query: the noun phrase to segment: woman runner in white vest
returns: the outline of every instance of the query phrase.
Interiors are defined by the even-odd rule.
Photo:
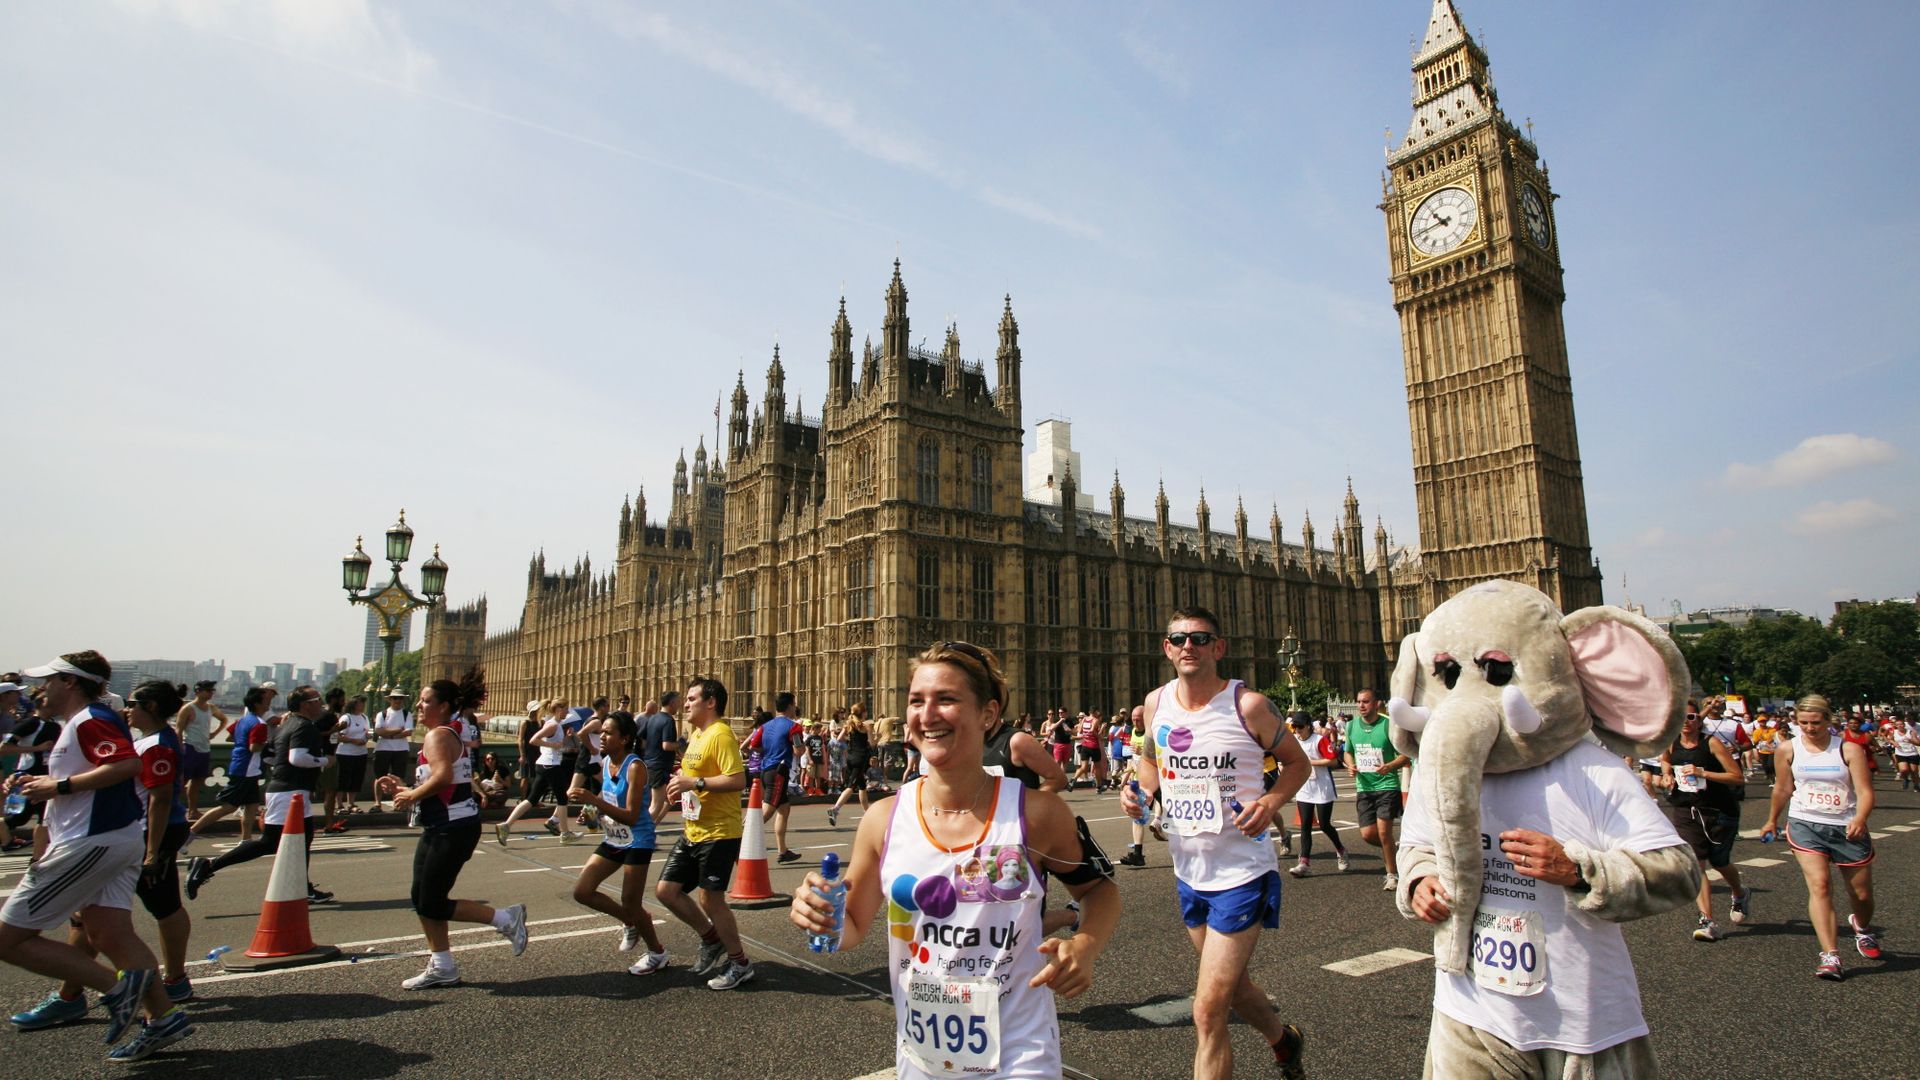
[[[1092,967],[1117,922],[1120,904],[1104,856],[1083,837],[1069,808],[1056,795],[987,773],[981,764],[985,733],[1007,707],[1006,681],[992,652],[963,642],[941,642],[922,653],[911,682],[906,735],[920,753],[924,773],[862,818],[845,878],[847,890],[843,951],[862,942],[884,905],[896,1026],[896,1073],[903,1078],[966,1076],[1000,1078],[1059,1077],[1063,1070],[1054,995],[1072,998],[1091,986]],[[1070,939],[1043,938],[1041,922],[1048,873],[1058,876],[1082,906],[1081,927]],[[816,871],[795,891],[791,920],[811,933],[831,932],[831,908],[813,889],[827,884]]]

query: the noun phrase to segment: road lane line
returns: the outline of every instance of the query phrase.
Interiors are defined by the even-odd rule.
[[[1762,868],[1775,866],[1783,864],[1785,860],[1781,859],[1762,857],[1756,857],[1738,861],[1738,865],[1752,867]]]
[[[398,942],[420,940],[421,936],[417,933],[356,942],[344,943],[337,946],[343,950],[348,950]],[[606,917],[596,913],[529,921],[529,927],[574,922],[590,919],[602,919]],[[490,925],[449,930],[450,935],[466,935],[494,931]],[[201,959],[187,962],[187,967],[217,966],[218,962]]]
[[[1322,965],[1323,969],[1355,977],[1361,977],[1408,964],[1426,960],[1431,958],[1429,953],[1403,948],[1392,948],[1346,960]]]
[[[1894,825],[1892,826],[1886,826],[1883,831],[1890,832],[1899,832],[1901,833],[1913,831],[1920,826],[1906,825]]]

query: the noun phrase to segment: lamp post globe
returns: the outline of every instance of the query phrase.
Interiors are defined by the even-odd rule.
[[[366,587],[372,560],[363,550],[363,537],[356,537],[356,548],[342,559],[342,587],[350,593],[357,593]]]
[[[408,561],[412,542],[414,537],[414,531],[406,522],[403,508],[396,523],[388,529],[385,535],[386,543],[386,555],[389,562],[399,564]]]
[[[422,565],[421,572],[423,592],[429,599],[435,599],[444,595],[448,566],[440,557],[437,543],[432,556]]]

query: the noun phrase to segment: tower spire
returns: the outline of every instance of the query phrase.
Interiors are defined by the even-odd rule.
[[[896,258],[893,264],[893,274],[885,296],[886,312],[883,322],[882,365],[901,365],[907,356],[910,337],[910,325],[907,313],[907,292],[902,281],[900,260]]]
[[[838,313],[830,332],[829,371],[829,386],[826,404],[829,408],[846,404],[850,397],[853,379],[853,366],[851,346],[851,328],[846,312],[846,301],[844,295],[840,297]]]

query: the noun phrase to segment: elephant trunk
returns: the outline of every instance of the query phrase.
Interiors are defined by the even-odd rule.
[[[1436,929],[1434,949],[1436,963],[1443,972],[1466,974],[1472,925],[1482,889],[1484,848],[1480,821],[1482,773],[1492,746],[1501,729],[1502,716],[1495,702],[1457,695],[1437,706],[1419,742],[1419,767],[1427,772],[1428,811],[1435,828],[1435,856],[1440,880],[1450,898],[1451,916]]]

